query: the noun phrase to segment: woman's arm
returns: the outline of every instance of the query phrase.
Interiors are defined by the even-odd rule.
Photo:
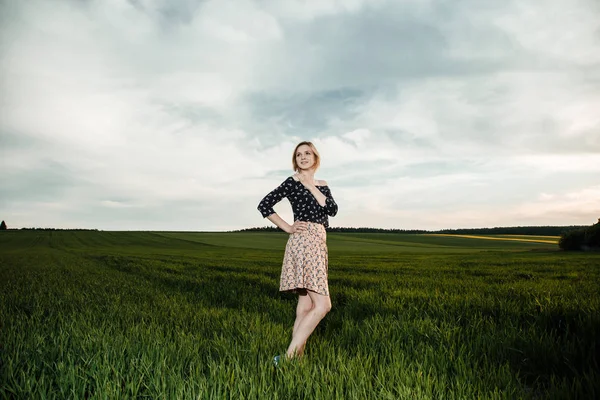
[[[259,203],[257,208],[263,217],[264,218],[275,213],[274,206],[276,204],[284,198],[288,196],[292,184],[288,177],[282,184],[281,184],[276,188],[266,195]]]
[[[268,219],[281,229],[290,234],[307,229],[306,223],[301,221],[295,221],[293,225],[290,225],[285,221],[274,211],[273,206],[287,196],[292,185],[290,178],[288,178],[278,187],[265,196],[260,202],[257,208],[264,218]]]
[[[338,207],[331,193],[331,190],[326,186],[324,189],[326,200],[325,205],[321,205],[324,209],[327,215],[328,215],[332,217],[336,215],[338,210]]]
[[[304,184],[305,186],[311,193],[317,201],[320,206],[324,207],[326,204],[327,197],[314,185],[310,184]]]
[[[297,173],[295,175],[302,184],[309,190],[320,206],[324,207],[326,204],[326,196],[322,194],[320,190],[313,184],[306,182],[303,175]]]
[[[279,216],[278,214],[274,213],[267,217],[267,218],[281,229],[287,233],[290,234],[297,232],[307,230],[307,222],[303,221],[295,221],[293,225],[290,225]]]
[[[332,195],[330,190],[327,186],[325,181],[325,189],[324,187],[325,194],[320,191],[315,185],[305,182],[303,178],[300,174],[296,174],[301,183],[308,189],[317,201],[320,206],[325,209],[326,214],[333,217],[337,214],[338,207]]]

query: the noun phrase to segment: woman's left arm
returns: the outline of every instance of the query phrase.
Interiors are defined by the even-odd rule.
[[[301,183],[308,189],[315,198],[318,204],[323,208],[328,215],[334,217],[337,213],[338,207],[333,198],[330,190],[325,184],[324,192],[326,193],[322,193],[315,185],[309,183],[305,183],[301,178]]]
[[[320,206],[325,207],[327,198],[315,185],[309,184],[304,184],[305,186],[311,193],[315,198]]]
[[[336,215],[338,210],[338,207],[331,193],[330,189],[326,186],[324,188],[324,195],[326,199],[326,200],[324,205],[320,203],[318,204],[325,209],[326,214],[327,214],[332,217]]]

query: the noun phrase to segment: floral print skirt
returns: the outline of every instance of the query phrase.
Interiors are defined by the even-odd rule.
[[[326,243],[326,231],[324,226],[318,223],[308,222],[308,226],[306,230],[290,234],[286,247],[282,268],[280,282],[280,291],[296,291],[299,289],[307,289],[323,295],[329,296],[328,277],[328,251]]]

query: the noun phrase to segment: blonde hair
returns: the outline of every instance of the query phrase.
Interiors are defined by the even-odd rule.
[[[315,171],[319,168],[320,164],[320,156],[316,148],[312,142],[307,141],[303,141],[296,145],[292,156],[292,160],[293,170],[298,172],[299,168],[296,159],[296,154],[300,146],[305,145],[309,146],[314,154],[315,160],[313,167]]]

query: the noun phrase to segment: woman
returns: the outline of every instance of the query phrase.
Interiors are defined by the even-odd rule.
[[[320,156],[312,142],[303,141],[296,146],[292,158],[292,163],[295,174],[287,179],[278,187],[264,197],[257,207],[261,214],[290,235],[286,246],[280,281],[280,291],[291,291],[297,293],[299,297],[291,342],[286,353],[287,358],[302,357],[307,339],[331,308],[327,278],[328,270],[328,252],[326,244],[326,229],[328,225],[328,216],[336,216],[338,208],[325,181],[314,180],[314,175],[320,164]],[[273,206],[285,197],[289,199],[293,210],[294,222],[291,226],[274,211]],[[279,365],[281,356],[275,356],[274,364]]]

